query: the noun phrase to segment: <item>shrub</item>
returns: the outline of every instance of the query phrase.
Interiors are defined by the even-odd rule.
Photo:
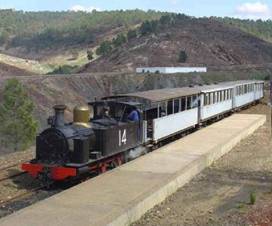
[[[48,73],[49,75],[56,74],[70,74],[75,73],[78,68],[78,66],[63,65],[56,68],[56,69],[49,73]]]
[[[256,193],[255,192],[251,192],[250,195],[250,205],[254,205],[256,202]]]
[[[87,50],[87,57],[89,61],[94,59],[93,55],[94,55],[93,51],[91,50]]]
[[[109,41],[105,41],[101,43],[99,47],[96,51],[96,54],[99,55],[105,56],[109,54],[112,50],[112,43]]]
[[[127,42],[127,39],[124,34],[118,34],[116,38],[115,39],[114,38],[112,42],[114,46],[114,47],[118,47]]]
[[[19,150],[23,150],[33,143],[38,127],[38,122],[33,118],[34,105],[32,101],[27,94],[27,93],[21,83],[16,79],[11,79],[6,82],[3,93],[3,100],[0,106],[0,119],[1,123],[0,132],[0,141],[5,147],[10,148],[16,151]]]
[[[130,40],[131,40],[137,37],[137,31],[135,30],[129,30],[127,34],[127,39]]]
[[[181,63],[185,63],[187,60],[187,55],[185,51],[183,49],[181,52],[180,50],[179,57],[179,62]]]

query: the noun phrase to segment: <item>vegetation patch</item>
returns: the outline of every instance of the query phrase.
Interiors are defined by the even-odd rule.
[[[34,105],[32,101],[27,94],[26,90],[18,80],[14,79],[11,79],[6,81],[3,92],[3,99],[0,105],[0,119],[1,123],[0,132],[0,142],[2,146],[15,150],[23,150],[30,146],[33,142],[37,132],[38,126],[38,122],[33,118]]]

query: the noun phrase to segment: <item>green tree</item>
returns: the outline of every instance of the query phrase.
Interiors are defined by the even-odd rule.
[[[105,41],[101,43],[99,47],[96,51],[96,54],[99,55],[105,56],[109,54],[112,50],[112,45],[110,41]]]
[[[147,21],[143,22],[140,28],[140,31],[141,35],[145,35],[151,33],[152,31],[152,25],[150,21]]]
[[[183,50],[181,50],[179,54],[179,62],[181,63],[185,63],[186,62],[188,57],[185,51]]]
[[[9,35],[7,31],[1,31],[0,34],[0,45],[5,45],[3,44],[7,43],[8,39],[9,39]]]
[[[118,47],[127,42],[127,40],[124,34],[118,34],[116,38],[114,38],[112,42],[114,46],[114,47]]]
[[[164,15],[160,18],[159,22],[160,20],[160,24],[165,26],[170,25],[172,21],[172,17],[169,15]]]
[[[38,125],[37,121],[33,117],[34,104],[28,96],[24,88],[20,82],[16,79],[11,79],[6,82],[3,92],[3,99],[0,105],[0,122],[1,120],[0,135],[1,133],[0,139],[1,143],[8,148],[11,148],[16,151],[24,149],[31,145],[34,140],[37,131]]]
[[[135,30],[129,30],[127,34],[127,38],[129,41],[137,37],[137,31]]]
[[[93,51],[91,50],[87,50],[87,57],[89,61],[94,59],[93,55],[94,55]]]

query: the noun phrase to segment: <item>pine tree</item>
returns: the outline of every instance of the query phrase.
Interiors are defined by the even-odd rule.
[[[0,130],[0,140],[3,145],[16,151],[24,149],[31,145],[34,140],[37,131],[38,125],[37,121],[33,117],[34,104],[28,96],[24,88],[20,82],[16,79],[11,79],[6,82],[3,93],[3,99],[0,104],[0,119],[1,123]]]

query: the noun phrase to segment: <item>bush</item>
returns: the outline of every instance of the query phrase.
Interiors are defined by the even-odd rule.
[[[129,41],[137,37],[137,31],[135,30],[129,30],[127,34],[127,38]]]
[[[169,15],[165,15],[161,17],[160,20],[160,24],[164,26],[170,25],[172,21],[172,17]]]
[[[187,55],[185,51],[183,49],[181,52],[180,50],[179,56],[179,60],[177,60],[181,63],[185,63],[187,60]]]
[[[270,75],[266,75],[264,78],[264,80],[269,81],[271,76]]]
[[[0,119],[1,123],[0,132],[0,141],[5,148],[10,148],[16,151],[19,150],[23,150],[30,146],[34,141],[37,132],[38,126],[38,122],[33,118],[34,105],[31,99],[30,99],[21,83],[15,79],[11,79],[6,82],[3,93],[3,100],[0,106]]]
[[[89,61],[94,59],[93,55],[94,55],[93,51],[91,50],[87,50],[87,57]]]
[[[256,202],[256,193],[255,192],[251,192],[250,195],[250,205],[254,205]]]
[[[47,74],[50,74],[48,75],[57,74],[71,74],[76,72],[76,69],[78,69],[78,66],[77,66],[64,65],[60,66],[51,72]]]
[[[146,22],[143,22],[140,28],[140,31],[141,35],[145,35],[152,32],[152,26],[150,22],[148,21],[144,21]]]
[[[99,47],[96,51],[96,54],[99,55],[105,56],[109,54],[112,50],[112,43],[109,41],[105,41],[101,43]]]
[[[118,35],[115,39],[114,38],[112,42],[114,46],[114,47],[118,47],[127,42],[127,40],[124,34],[118,34]]]

